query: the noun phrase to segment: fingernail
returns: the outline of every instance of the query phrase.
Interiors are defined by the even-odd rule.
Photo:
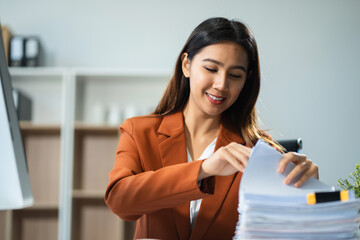
[[[284,181],[285,184],[289,184],[290,180],[289,182],[289,179],[286,178]]]
[[[280,165],[278,168],[278,172],[281,173],[283,172],[283,169]]]
[[[295,183],[294,186],[295,187],[297,188],[301,185],[299,183]]]

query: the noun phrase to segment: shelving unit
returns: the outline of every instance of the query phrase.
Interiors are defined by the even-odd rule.
[[[115,152],[119,137],[119,127],[124,119],[133,115],[147,114],[153,111],[162,94],[170,77],[170,71],[125,70],[117,69],[55,68],[10,68],[14,86],[33,100],[33,121],[20,123],[29,166],[29,170],[35,201],[34,206],[25,209],[8,211],[0,211],[0,240],[55,239],[63,240],[76,239],[131,239],[134,231],[134,223],[122,221],[107,208],[104,202],[105,189],[108,182],[108,174],[114,164]]]
[[[22,69],[11,69],[12,81],[13,88],[18,90],[25,95],[31,98],[33,104],[32,111],[32,122],[20,122],[20,126],[27,159],[34,199],[34,205],[29,208],[4,212],[0,213],[0,221],[4,221],[4,227],[0,231],[0,239],[10,240],[27,239],[56,239],[58,234],[58,227],[59,223],[58,218],[60,189],[59,188],[60,178],[61,150],[63,143],[61,138],[63,109],[65,109],[63,98],[64,90],[64,77],[67,75],[65,69],[57,68],[32,68]]]
[[[73,183],[72,198],[73,210],[72,239],[97,239],[101,238],[112,239],[121,239],[121,223],[120,219],[110,212],[104,202],[104,196],[105,190],[108,180],[107,175],[112,167],[117,142],[119,137],[117,128],[104,126],[100,127],[86,127],[82,126],[78,129],[76,124],[75,129],[75,145]]]

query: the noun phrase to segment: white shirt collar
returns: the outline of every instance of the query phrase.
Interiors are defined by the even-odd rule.
[[[216,144],[217,138],[215,138],[207,147],[203,152],[199,158],[196,160],[201,160],[209,158],[214,152]],[[191,162],[192,160],[191,156],[187,148],[187,152],[188,162]]]

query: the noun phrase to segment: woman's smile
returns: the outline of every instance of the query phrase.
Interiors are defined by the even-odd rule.
[[[226,99],[226,97],[222,97],[216,96],[212,94],[208,93],[206,93],[206,94],[208,98],[211,103],[216,105],[220,105],[224,103]]]

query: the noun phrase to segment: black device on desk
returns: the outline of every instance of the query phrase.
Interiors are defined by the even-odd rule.
[[[16,110],[13,97],[13,92],[10,75],[8,70],[3,41],[1,33],[0,35],[0,210],[22,208],[30,206],[33,204],[33,198],[29,175],[27,165],[25,153]]]
[[[278,140],[277,142],[287,150],[284,152],[300,152],[298,151],[302,149],[302,139],[300,138],[296,139],[284,140]]]

